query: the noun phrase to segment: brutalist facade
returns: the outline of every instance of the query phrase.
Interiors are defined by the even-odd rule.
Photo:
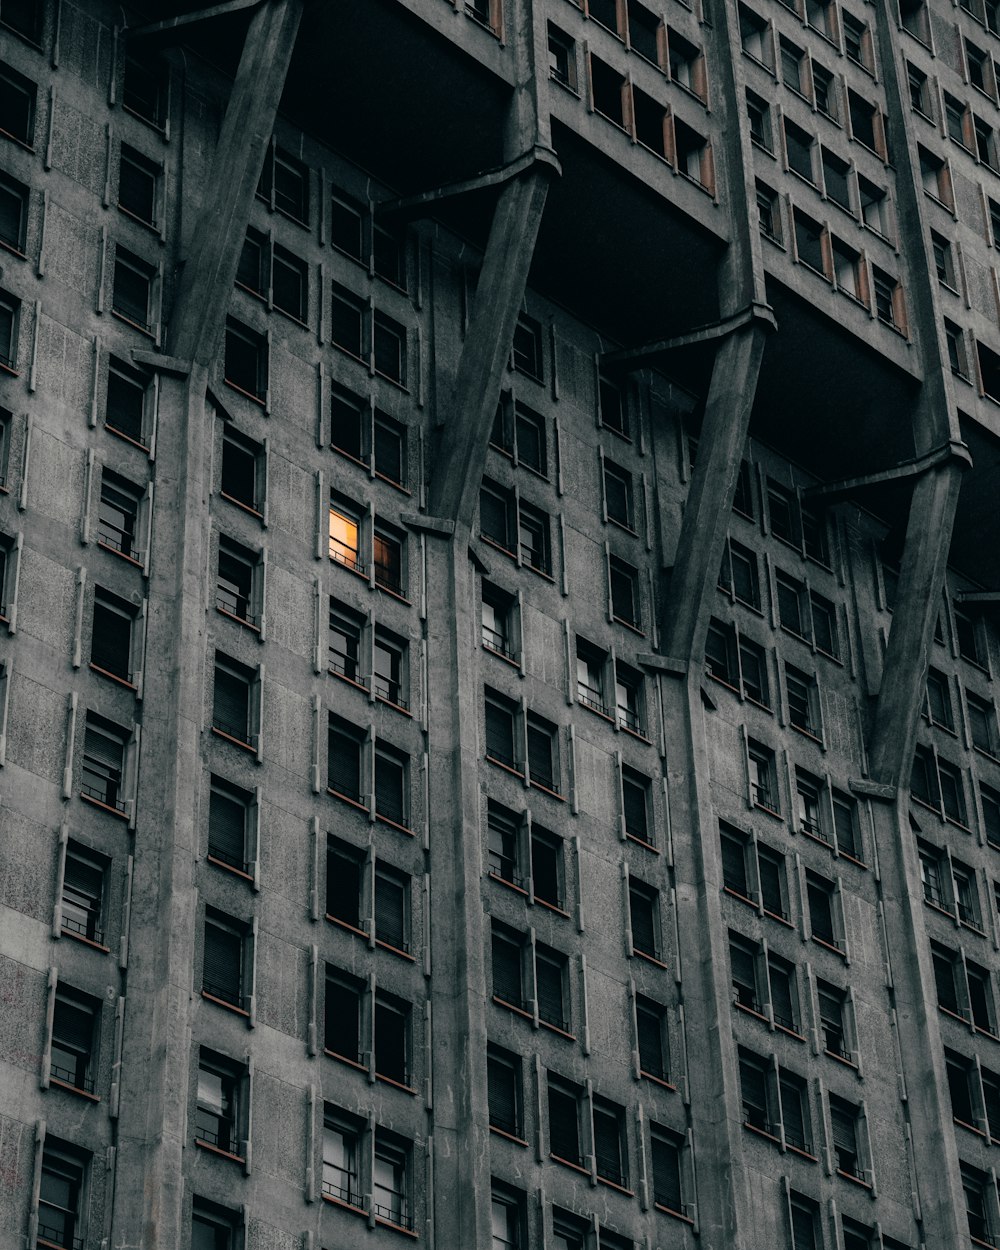
[[[382,0],[195,4],[0,0],[0,832],[0,1223],[3,1245],[91,1250],[322,1250],[417,1243],[443,1250],[910,1249],[1000,1245],[996,1159],[1000,1136],[1000,738],[991,677],[1000,660],[996,487],[1000,450],[999,8],[978,0]]]

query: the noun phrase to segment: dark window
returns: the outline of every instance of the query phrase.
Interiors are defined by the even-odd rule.
[[[363,793],[361,781],[363,748],[364,739],[361,733],[353,726],[330,715],[328,737],[328,789],[355,802],[367,801],[367,793]]]
[[[361,899],[365,857],[363,852],[352,846],[328,836],[326,858],[326,895],[325,910],[328,918],[333,918],[355,929],[360,929],[362,921],[361,908]]]
[[[133,254],[117,246],[115,257],[112,296],[112,307],[115,312],[144,331],[150,331],[152,318],[151,309],[153,278],[153,272],[149,266]]]
[[[372,241],[373,247],[373,262],[376,275],[397,287],[406,290],[406,260],[405,239],[401,232],[374,224]]]
[[[567,959],[565,955],[551,948],[537,944],[535,950],[535,983],[538,1016],[540,1020],[564,1032],[569,1032],[567,983]]]
[[[192,1203],[191,1242],[191,1250],[236,1250],[236,1226],[237,1216],[217,1204],[195,1196]]]
[[[622,791],[624,822],[626,834],[647,845],[653,845],[654,841],[653,826],[650,813],[651,793],[651,783],[647,778],[623,764],[622,769]]]
[[[514,884],[523,885],[523,875],[519,870],[519,853],[517,820],[513,813],[502,807],[493,800],[489,800],[487,814],[488,848],[488,871],[503,880]]]
[[[149,380],[147,376],[132,369],[120,361],[113,359],[109,366],[105,421],[109,428],[143,446],[149,442],[145,435],[145,421]]]
[[[240,1091],[242,1072],[240,1065],[201,1046],[199,1054],[196,1101],[195,1139],[221,1151],[238,1156],[242,1154],[239,1128],[240,1106]]]
[[[635,530],[633,504],[632,476],[630,472],[608,460],[604,460],[604,480],[605,502],[608,519],[616,522],[631,530]]]
[[[967,959],[965,969],[969,1003],[973,1022],[977,1030],[993,1036],[997,1035],[991,975],[989,970]]]
[[[331,341],[336,345],[355,357],[360,358],[364,357],[364,306],[361,300],[350,292],[334,284],[333,289],[331,313]]]
[[[971,739],[974,747],[988,755],[995,757],[997,753],[997,723],[994,705],[990,700],[980,698],[966,690],[966,700]]]
[[[513,363],[516,370],[541,382],[543,378],[542,347],[542,328],[539,322],[525,314],[520,314],[515,328],[513,340]]]
[[[522,946],[518,935],[494,923],[491,938],[492,986],[493,996],[508,1005],[523,1011],[524,1005]]]
[[[773,147],[770,108],[766,101],[748,88],[746,92],[746,106],[750,127],[751,138],[758,145],[766,150],[771,151]]]
[[[926,708],[931,722],[953,731],[954,723],[948,679],[945,674],[933,668],[928,668],[926,682]]]
[[[644,719],[643,678],[641,673],[620,661],[615,662],[615,699],[618,722],[621,727],[642,735],[644,731]]]
[[[102,477],[98,522],[98,543],[134,560],[141,560],[143,553],[136,548],[140,490],[131,483],[104,469]]]
[[[851,212],[851,200],[849,184],[849,164],[824,148],[822,148],[822,159],[825,191],[828,197],[843,208]]]
[[[837,1170],[855,1178],[863,1178],[864,1173],[860,1161],[858,1130],[858,1110],[855,1106],[832,1094],[828,1098],[834,1154]]]
[[[238,923],[212,908],[206,908],[204,928],[204,951],[202,988],[204,993],[227,1004],[240,1008],[244,1007],[244,975],[246,932]]]
[[[253,670],[217,652],[214,671],[212,727],[225,735],[245,745],[253,745],[256,737],[252,723],[252,690],[255,680],[255,674]]]
[[[902,329],[902,290],[897,278],[873,266],[872,273],[872,280],[876,314],[879,320],[896,329]]]
[[[26,245],[27,222],[30,193],[28,187],[3,173],[0,177],[0,243],[19,253],[23,253]]]
[[[379,817],[401,827],[405,827],[408,819],[408,757],[402,752],[380,741],[375,747],[374,762],[375,813]]]
[[[262,513],[264,501],[264,450],[261,445],[227,427],[223,434],[221,480],[221,492],[229,499],[258,514]]]
[[[605,693],[605,674],[608,658],[607,653],[578,637],[576,647],[577,657],[577,676],[576,699],[585,706],[606,716],[610,715]]]
[[[373,318],[373,352],[374,366],[377,372],[402,386],[406,386],[407,374],[406,330],[401,324],[379,311],[375,311]]]
[[[263,401],[266,396],[268,381],[268,356],[266,339],[229,319],[226,326],[224,372],[226,382],[259,401]]]
[[[628,411],[622,387],[602,373],[599,377],[599,403],[601,424],[628,439],[630,432]]]
[[[858,188],[862,219],[867,227],[884,237],[888,237],[889,230],[888,207],[888,196],[886,191],[859,174],[858,179]]]
[[[487,1064],[489,1125],[519,1139],[523,1131],[521,1112],[521,1062],[519,1057],[492,1044],[488,1047]]]
[[[404,710],[408,709],[406,673],[408,644],[405,639],[381,627],[376,627],[373,640],[373,679],[376,696]]]
[[[167,112],[167,88],[168,84],[166,67],[160,60],[136,54],[128,54],[125,60],[122,93],[122,103],[125,108],[158,128],[164,128]]]
[[[374,1011],[374,1069],[377,1075],[404,1086],[409,1083],[409,1034],[410,1012],[409,1005],[394,997],[378,991],[375,996]]]
[[[552,568],[551,549],[548,516],[525,503],[520,503],[518,507],[518,518],[521,561],[537,572],[551,576]]]
[[[220,537],[217,565],[216,594],[216,605],[218,609],[246,624],[258,626],[260,619],[255,591],[255,575],[258,563],[256,555],[248,549],[224,537]]]
[[[835,923],[834,908],[834,888],[833,883],[815,874],[807,873],[807,893],[811,931],[813,937],[840,950],[843,942],[838,939]]]
[[[831,795],[834,819],[834,829],[838,848],[840,852],[860,861],[862,857],[862,851],[856,801],[849,795],[834,788]]]
[[[783,1133],[786,1143],[790,1146],[808,1153],[812,1153],[812,1146],[809,1135],[808,1105],[804,1080],[782,1069],[779,1073],[778,1085]]]
[[[548,1079],[548,1108],[550,1153],[562,1160],[580,1166],[582,1162],[579,1107],[580,1093],[576,1087],[556,1080],[550,1075]]]
[[[147,225],[155,226],[157,222],[157,194],[161,168],[137,151],[123,143],[120,152],[118,195],[118,207]]]
[[[406,427],[380,412],[376,411],[374,419],[374,430],[372,442],[373,450],[374,468],[377,475],[397,485],[405,486],[407,480]]]
[[[965,1199],[967,1220],[970,1235],[983,1245],[990,1246],[996,1245],[990,1217],[990,1191],[993,1187],[993,1182],[986,1174],[968,1164],[960,1163],[960,1168]]]
[[[549,71],[550,77],[572,91],[576,91],[576,62],[574,41],[550,22],[548,26],[547,40]]]
[[[797,259],[819,274],[826,276],[826,265],[823,241],[824,230],[820,223],[802,213],[797,209],[793,209],[793,219]]]
[[[484,479],[480,492],[480,531],[483,537],[493,542],[505,550],[511,551],[514,542],[513,531],[513,502],[510,494],[497,484]]]
[[[811,1200],[797,1195],[792,1195],[790,1202],[792,1241],[793,1250],[818,1250],[819,1246],[818,1234],[819,1218],[817,1204]]]
[[[276,243],[273,249],[271,280],[272,297],[274,306],[301,322],[306,321],[308,314],[308,266],[306,262]]]
[[[780,803],[778,795],[776,767],[774,752],[761,744],[751,741],[748,745],[751,797],[754,804],[773,812],[780,812]]]
[[[20,311],[20,301],[4,292],[0,292],[0,366],[14,372],[17,367],[17,352]]]
[[[772,65],[773,55],[773,47],[769,27],[764,19],[741,4],[739,8],[739,20],[741,45],[744,52],[758,62],[767,66]]]
[[[5,65],[0,71],[0,132],[30,147],[33,142],[37,88],[36,84]]]
[[[657,960],[661,958],[659,935],[658,894],[655,890],[633,879],[629,884],[629,899],[632,942],[635,951]]]
[[[0,10],[0,23],[38,47],[41,42],[44,21],[45,5],[37,0],[4,0]]]
[[[771,1101],[769,1094],[768,1068],[763,1061],[741,1048],[739,1054],[739,1071],[744,1125],[773,1136],[775,1131],[770,1109]]]
[[[852,1062],[852,1057],[847,1024],[846,991],[826,982],[817,980],[817,992],[821,1030],[824,1050],[836,1056]]]
[[[358,207],[334,196],[331,201],[330,240],[333,246],[359,261],[363,258],[363,215]]]
[[[214,775],[211,779],[208,824],[208,856],[224,864],[243,872],[247,871],[247,830],[251,796],[248,792]]]
[[[364,992],[363,982],[343,974],[334,974],[328,965],[326,971],[324,1013],[324,1048],[327,1052],[356,1064],[361,1064],[361,1009]]]
[[[756,554],[734,540],[727,540],[720,572],[719,582],[722,587],[733,594],[735,598],[757,609],[760,608],[759,576]]]
[[[818,691],[815,677],[786,663],[785,668],[786,689],[790,721],[792,725],[814,737],[820,737],[818,698]]]
[[[266,156],[257,190],[257,194],[266,200],[277,210],[303,224],[308,224],[309,214],[309,169],[289,154],[275,146],[270,146]]]
[[[367,462],[371,415],[371,411],[367,401],[335,385],[332,388],[331,421],[331,445],[356,460]]]
[[[985,647],[983,643],[980,622],[974,617],[955,607],[954,614],[956,639],[961,657],[982,668],[986,668]]]
[[[757,864],[761,903],[768,914],[787,922],[788,918],[786,903],[786,895],[784,861],[784,856],[758,843],[757,854]]]
[[[812,165],[812,157],[813,137],[786,117],[784,124],[785,142],[788,167],[811,183],[815,181]]]
[[[720,825],[721,858],[724,887],[743,898],[750,898],[750,889],[747,870],[747,852],[748,846],[746,836],[733,829]]]
[[[677,1213],[684,1213],[683,1191],[681,1172],[682,1138],[654,1125],[651,1129],[651,1157],[653,1180],[653,1196],[655,1205]]]
[[[526,722],[527,748],[530,783],[557,793],[560,788],[557,727],[553,724],[529,712]]]
[[[514,659],[514,648],[512,635],[514,607],[513,599],[504,592],[484,581],[482,587],[482,636],[483,646],[508,659]]]
[[[624,1109],[596,1095],[593,1099],[593,1124],[596,1174],[600,1177],[622,1187],[628,1185],[628,1165],[625,1135]]]
[[[637,629],[641,626],[639,583],[638,569],[612,556],[610,560],[609,571],[612,615],[616,620]]]
[[[126,743],[128,739],[127,731],[87,711],[82,762],[82,780],[81,789],[84,796],[121,812],[125,812],[125,803],[122,790]]]
[[[93,1094],[94,1082],[97,1038],[99,1034],[100,1003],[68,987],[60,986],[55,995],[52,1029],[50,1075],[56,1082]]]
[[[61,902],[61,931],[85,938],[100,945],[104,943],[104,898],[107,861],[81,845],[72,841],[67,844]]]
[[[624,128],[625,124],[623,96],[625,85],[624,77],[603,61],[591,56],[590,63],[593,105],[595,111],[619,127]]]
[[[377,862],[374,877],[374,926],[376,940],[392,949],[406,953],[409,949],[409,902],[410,876]]]
[[[82,1247],[82,1198],[85,1175],[84,1161],[78,1153],[46,1136],[42,1156],[38,1208],[38,1221],[37,1234],[40,1242],[72,1250]]]
[[[668,1070],[666,1036],[666,1009],[661,1005],[637,994],[635,1007],[636,1013],[637,1037],[640,1070],[647,1075],[664,1081],[668,1079]]]
[[[804,50],[789,42],[784,36],[779,36],[779,48],[782,78],[786,87],[801,95],[805,93],[807,88],[805,74],[806,66]]]
[[[729,937],[729,952],[734,1001],[736,1005],[759,1015],[763,1014],[758,983],[758,947],[730,930]]]
[[[534,470],[543,476],[547,476],[547,454],[545,424],[544,420],[539,414],[517,402],[514,407],[514,418],[515,440],[518,462]]]
[[[658,15],[635,0],[628,0],[627,5],[629,44],[632,51],[636,52],[656,66],[659,62],[658,33],[662,24]]]
[[[487,692],[485,700],[485,745],[487,758],[516,770],[518,765],[514,736],[515,716],[515,709],[513,704],[498,694]]]
[[[563,908],[563,892],[561,887],[562,869],[562,842],[558,837],[535,826],[532,831],[530,843],[531,859],[532,888],[535,899],[557,908]]]
[[[92,626],[91,665],[127,683],[132,683],[131,659],[132,653],[133,609],[124,601],[98,587],[95,592]]]
[[[799,1016],[794,965],[770,952],[767,961],[771,1006],[774,1022],[784,1028],[794,1032],[799,1032]]]

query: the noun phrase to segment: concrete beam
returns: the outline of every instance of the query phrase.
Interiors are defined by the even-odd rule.
[[[639,346],[607,353],[602,358],[607,365],[649,364],[651,359],[674,350],[722,339],[751,323],[758,323],[772,330],[778,329],[772,308],[765,303],[756,301],[748,307],[730,317],[691,330],[681,335]]]
[[[268,0],[251,17],[231,97],[221,127],[210,183],[196,228],[189,240],[172,312],[166,352],[172,356],[208,367],[217,357],[251,208],[297,34],[304,0]]]
[[[166,33],[210,19],[258,7],[268,0],[227,0],[227,2],[218,4],[191,12],[177,15],[155,22],[148,23],[132,28],[125,27],[125,33],[129,41],[136,40]]]
[[[530,151],[503,165],[477,174],[470,178],[450,183],[434,189],[378,204],[375,209],[377,216],[401,215],[414,220],[438,204],[476,192],[501,187],[538,163],[548,164],[557,175],[562,171],[557,156],[551,149],[536,144]]]
[[[432,515],[455,521],[460,528],[469,529],[475,509],[505,365],[511,349],[515,326],[523,298],[553,166],[546,163],[537,163],[503,188],[496,207],[459,365],[447,424],[441,429],[428,492],[428,509]]]
[[[684,509],[675,562],[667,589],[661,629],[661,649],[663,654],[683,663],[701,662],[707,631],[706,597],[714,593],[741,459],[744,449],[766,333],[763,322],[754,319],[723,340],[716,354],[694,472]]]
[[[954,460],[964,467],[971,467],[972,461],[966,444],[958,440],[952,439],[924,455],[902,461],[897,465],[882,471],[829,483],[817,484],[806,489],[802,494],[807,498],[821,498],[828,502],[847,496],[859,490],[916,477],[941,464]]]

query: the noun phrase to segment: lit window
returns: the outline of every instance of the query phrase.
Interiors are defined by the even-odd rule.
[[[359,522],[357,517],[350,515],[331,506],[329,512],[329,557],[355,571],[364,574],[364,566],[359,559]]]

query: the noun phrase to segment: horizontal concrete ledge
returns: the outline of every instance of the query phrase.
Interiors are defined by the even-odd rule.
[[[406,513],[400,517],[403,524],[413,531],[436,534],[445,537],[453,537],[455,530],[455,522],[450,519],[418,514]]]
[[[896,800],[898,791],[897,787],[876,782],[872,780],[863,778],[851,778],[848,784],[851,791],[856,794],[885,801],[891,802]]]
[[[135,364],[180,377],[185,377],[189,375],[191,370],[191,362],[167,355],[140,349],[132,349],[132,359]]]
[[[673,676],[684,676],[688,670],[688,665],[686,661],[674,657],[658,655],[651,653],[640,653],[637,657],[637,661],[644,669],[663,672]]]

